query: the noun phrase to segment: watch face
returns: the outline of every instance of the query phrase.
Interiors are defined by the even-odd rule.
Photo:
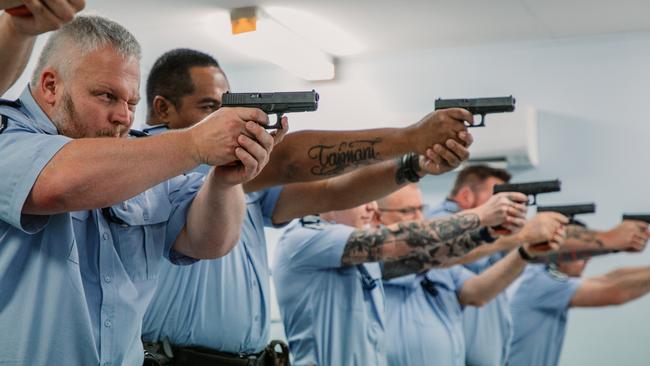
[[[560,281],[564,282],[568,280],[569,276],[564,273],[560,271],[554,263],[549,263],[546,268],[547,273],[554,279]]]

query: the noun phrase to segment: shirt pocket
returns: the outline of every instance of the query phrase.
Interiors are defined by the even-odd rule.
[[[133,281],[138,281],[156,279],[161,261],[165,255],[166,229],[171,207],[157,207],[153,210],[142,211],[136,210],[134,214],[131,210],[125,211],[115,205],[112,209],[115,218],[111,225],[114,236],[115,246],[124,268]]]

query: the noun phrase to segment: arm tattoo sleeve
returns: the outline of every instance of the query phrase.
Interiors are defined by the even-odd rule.
[[[370,230],[356,230],[349,238],[342,257],[342,265],[354,265],[366,262],[385,261],[385,278],[387,266],[393,278],[399,275],[418,272],[422,270],[443,264],[454,258],[459,257],[470,251],[481,244],[478,233],[480,224],[479,216],[472,214],[466,214],[462,213],[430,221],[415,221],[402,223],[390,228],[386,227]]]
[[[568,225],[566,228],[566,239],[573,239],[581,242],[582,243],[589,244],[593,243],[597,244],[599,248],[604,248],[604,243],[596,237],[596,233],[594,231],[579,225]]]

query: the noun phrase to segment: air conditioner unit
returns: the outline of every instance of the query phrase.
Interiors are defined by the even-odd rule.
[[[514,112],[508,113],[487,114],[486,119],[486,127],[469,128],[474,138],[474,142],[470,148],[471,155],[468,164],[477,164],[482,163],[505,168],[528,168],[538,166],[539,160],[537,117],[537,110],[533,106],[518,106]]]

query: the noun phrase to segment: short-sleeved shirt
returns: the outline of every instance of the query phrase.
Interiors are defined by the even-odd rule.
[[[325,222],[310,217],[289,227],[277,244],[273,272],[280,309],[295,365],[385,365],[384,336],[384,304],[380,264],[370,263],[353,266],[341,266],[342,255],[349,238],[355,228],[349,226]]]
[[[40,173],[56,153],[72,140],[58,134],[57,130],[26,88],[19,99],[20,107],[0,106],[3,127],[0,140],[0,238],[0,364],[33,365],[131,365],[142,364],[143,354],[140,338],[142,317],[156,286],[157,274],[164,257],[185,264],[195,261],[170,250],[185,223],[187,210],[202,182],[200,175],[182,176],[160,184],[122,203],[109,208],[42,216],[22,214],[22,208]]]
[[[505,365],[512,335],[512,321],[507,293],[503,291],[492,300],[481,307],[468,306],[464,308],[463,318],[466,353],[466,362],[468,366],[484,366]],[[504,253],[496,253],[463,266],[475,274],[480,274],[504,257]],[[433,218],[438,216],[454,214],[460,211],[458,204],[452,200],[448,199],[441,204],[427,212],[427,218]]]
[[[179,346],[198,346],[231,353],[256,353],[262,351],[268,342],[271,322],[270,293],[270,275],[264,226],[272,226],[271,218],[282,187],[276,187],[246,195],[246,213],[238,243],[226,256],[213,260],[205,260],[190,266],[181,266],[162,265],[158,289],[144,318],[143,329],[143,340],[159,341],[167,337],[172,344]]]
[[[423,274],[405,276],[383,282],[386,299],[386,344],[388,363],[392,365],[441,365],[458,366],[465,365],[465,345],[463,331],[462,307],[458,299],[458,294],[466,281],[475,275],[462,266],[458,265],[447,269],[432,269]]]
[[[566,329],[567,317],[571,302],[581,283],[580,278],[571,278],[541,264],[528,265],[521,277],[519,284],[510,301],[514,330],[508,361],[508,365],[513,366],[523,365],[532,366],[552,366],[558,364]]]

